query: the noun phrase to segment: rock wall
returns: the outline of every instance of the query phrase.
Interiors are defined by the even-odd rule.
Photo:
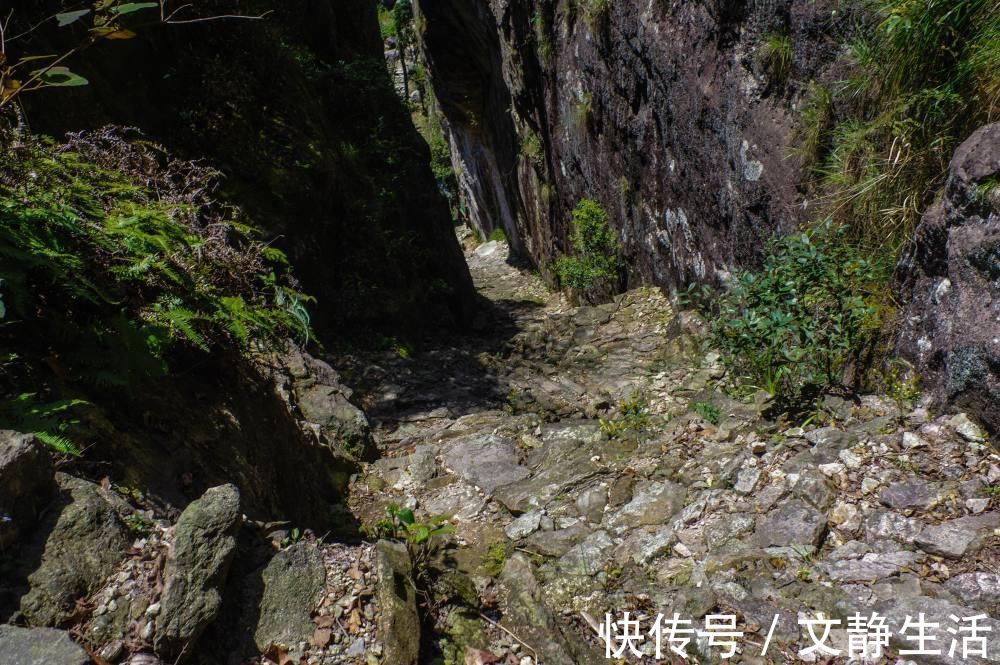
[[[317,296],[318,303],[310,308],[316,328],[325,339],[341,336],[368,337],[372,328],[403,335],[471,319],[474,291],[452,229],[448,205],[436,188],[427,147],[417,133],[386,72],[374,3],[366,0],[295,0],[287,2],[240,3],[244,12],[271,10],[265,21],[234,20],[144,28],[136,39],[95,45],[74,58],[69,65],[91,81],[89,86],[25,96],[28,119],[34,131],[53,134],[114,124],[137,127],[173,153],[218,167],[226,174],[225,196],[246,210],[276,244],[289,253],[305,291]],[[73,30],[50,23],[11,46],[26,54],[59,52]],[[14,2],[15,17],[52,15],[42,3]],[[231,13],[232,2],[199,2],[196,15]]]
[[[516,251],[543,268],[567,246],[569,212],[583,196],[600,200],[622,238],[633,283],[650,282],[669,287],[716,278],[716,271],[751,261],[764,240],[776,230],[792,227],[806,213],[797,185],[801,166],[790,154],[797,114],[792,109],[798,90],[770,76],[757,54],[768,34],[788,34],[794,46],[794,80],[820,77],[837,53],[838,36],[847,24],[834,3],[792,0],[654,2],[554,0],[445,0],[420,2],[423,48],[433,86],[449,125],[453,155],[470,221],[484,233],[502,226]]]
[[[914,363],[925,386],[932,390],[938,404],[949,403],[979,416],[992,431],[1000,430],[1000,321],[1000,149],[1000,122],[977,129],[956,151],[950,164],[948,181],[942,199],[924,214],[908,254],[904,257],[899,274],[906,276],[902,289],[907,302],[899,339],[899,352]]]

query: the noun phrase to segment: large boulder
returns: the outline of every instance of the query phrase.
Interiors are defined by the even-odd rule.
[[[4,430],[0,430],[0,550],[8,549],[35,524],[42,509],[48,502],[55,490],[54,471],[49,454],[33,435]]]
[[[315,544],[300,542],[275,554],[262,573],[263,595],[259,605],[260,615],[254,638],[257,646],[263,653],[272,645],[292,647],[310,639],[315,628],[311,615],[322,600],[326,578],[326,571],[321,553]]]
[[[189,505],[180,516],[176,526],[176,541],[165,568],[165,585],[161,600],[161,611],[155,631],[155,645],[157,652],[172,659],[191,652],[189,647],[218,616],[222,602],[220,591],[225,583],[236,545],[236,534],[241,523],[239,490],[233,484],[208,489],[203,496]]]
[[[376,592],[376,600],[379,610],[378,634],[384,649],[383,662],[399,665],[416,665],[420,652],[420,622],[416,604],[416,594],[412,579],[412,563],[403,544],[380,540],[376,546],[378,581]]]
[[[925,213],[916,231],[913,246],[901,265],[904,277],[903,292],[909,297],[898,343],[899,353],[914,363],[925,387],[931,390],[938,403],[952,405],[977,416],[994,432],[1000,430],[1000,190],[997,179],[1000,175],[1000,123],[993,123],[977,130],[954,152],[943,198]]]
[[[40,526],[40,530],[47,535],[42,552],[40,564],[27,580],[31,588],[21,600],[21,611],[29,623],[36,626],[59,626],[71,618],[77,600],[86,597],[100,586],[124,558],[131,541],[128,530],[114,508],[104,496],[100,487],[92,483],[60,473],[56,477],[62,496],[48,522]]]
[[[50,628],[24,628],[7,625],[0,625],[0,664],[5,665],[89,665],[92,661],[85,651],[71,640],[68,633]]]

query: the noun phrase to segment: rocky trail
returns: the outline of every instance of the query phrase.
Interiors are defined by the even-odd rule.
[[[704,348],[703,322],[691,312],[677,312],[657,289],[630,290],[607,305],[577,307],[545,288],[537,276],[507,264],[505,244],[492,242],[468,249],[467,261],[481,294],[492,302],[472,334],[414,351],[391,343],[380,353],[340,353],[323,362],[295,354],[277,379],[306,430],[367,438],[371,454],[352,477],[342,520],[360,525],[362,537],[317,533],[291,523],[257,523],[241,513],[240,492],[231,484],[212,489],[177,515],[124,488],[53,473],[28,436],[12,441],[0,462],[5,491],[25,500],[58,487],[65,508],[51,513],[43,548],[21,562],[32,570],[12,624],[67,627],[68,631],[0,625],[0,665],[231,663],[407,665],[413,663],[550,665],[609,662],[597,632],[608,617],[638,619],[644,639],[623,644],[622,660],[652,662],[657,644],[647,633],[660,613],[705,633],[705,615],[732,616],[737,645],[731,663],[848,662],[850,616],[884,617],[889,645],[850,662],[1000,662],[1000,459],[981,430],[963,414],[932,416],[922,407],[901,414],[891,399],[827,397],[807,422],[774,421],[761,397],[734,398],[718,355]],[[671,654],[664,636],[662,662],[719,662],[727,639],[694,632]],[[433,527],[435,516],[448,517],[449,532],[405,545],[405,529],[376,542],[388,505],[398,505],[407,522]],[[980,614],[980,630],[993,630],[984,656],[948,657],[960,620]],[[940,655],[899,655],[913,646],[902,623],[924,615]],[[840,623],[812,628],[826,649],[817,649],[804,621],[823,617]]]
[[[824,615],[839,620],[825,645],[847,657],[848,616],[878,612],[893,630],[886,660],[911,645],[899,631],[907,615],[939,623],[938,642],[947,661],[949,618],[988,614],[987,624],[1000,633],[996,612],[1000,598],[1000,513],[996,508],[1000,461],[980,430],[963,415],[932,417],[922,408],[902,414],[891,400],[868,395],[854,401],[829,397],[807,425],[768,420],[765,401],[728,397],[717,354],[703,352],[698,317],[674,312],[658,290],[635,290],[599,307],[573,307],[531,275],[506,265],[504,245],[489,242],[468,253],[469,266],[481,292],[495,303],[499,320],[483,323],[495,335],[465,340],[409,358],[394,353],[355,364],[359,403],[371,415],[381,458],[355,481],[353,507],[362,522],[376,521],[390,501],[425,515],[449,515],[456,532],[443,553],[448,564],[426,599],[424,654],[442,652],[446,662],[572,663],[605,662],[604,647],[594,630],[609,612],[616,620],[627,610],[648,629],[658,613],[690,619],[700,628],[706,613],[734,615],[744,633],[735,662],[826,661],[834,651],[816,651],[799,619]],[[686,652],[701,663],[718,660],[720,651],[697,636]],[[992,641],[985,662],[1000,661],[1000,640]],[[656,645],[647,637],[640,651],[651,656]],[[772,636],[766,655],[759,653],[770,628]]]

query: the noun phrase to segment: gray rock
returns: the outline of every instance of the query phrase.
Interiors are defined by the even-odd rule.
[[[817,469],[807,468],[802,471],[799,479],[793,489],[793,495],[813,506],[819,511],[827,511],[834,503],[837,493],[830,479]]]
[[[822,566],[833,581],[850,583],[873,582],[896,575],[902,570],[921,561],[924,557],[917,553],[905,551],[890,553],[871,553],[863,555],[860,559],[842,559]]]
[[[935,406],[956,405],[982,421],[992,431],[1000,430],[1000,375],[996,340],[1000,335],[1000,266],[996,260],[1000,213],[995,202],[984,201],[979,188],[1000,175],[1000,122],[980,127],[959,146],[952,158],[942,199],[927,209],[913,235],[913,242],[899,265],[905,266],[901,295],[908,306],[900,319],[898,350],[901,356],[912,362]],[[967,439],[977,440],[980,435],[970,428]]]
[[[363,657],[365,653],[365,641],[363,637],[358,637],[351,645],[346,652],[344,656],[358,658]]]
[[[492,494],[512,512],[522,513],[532,509],[544,507],[556,497],[582,485],[597,473],[591,457],[601,451],[600,430],[590,422],[577,425],[570,423],[557,427],[553,425],[543,429],[542,439],[545,444],[532,453],[529,464],[534,470],[530,477],[515,483],[499,488]]]
[[[23,628],[7,625],[0,625],[0,664],[5,665],[89,665],[92,661],[85,651],[70,638],[69,634],[63,631],[47,628]]]
[[[512,440],[492,434],[487,434],[456,440],[445,450],[442,457],[445,466],[470,483],[489,493],[493,493],[495,489],[526,479],[530,474],[530,470],[517,463],[517,451]]]
[[[320,604],[325,586],[326,572],[321,552],[313,543],[299,542],[275,555],[262,571],[263,593],[259,608],[259,617],[254,636],[255,643],[262,652],[272,645],[296,646],[299,642],[309,640],[315,628],[311,614]]]
[[[498,581],[505,627],[513,632],[532,647],[537,653],[539,661],[548,665],[576,665],[580,663],[603,662],[600,658],[603,654],[595,654],[588,651],[585,643],[573,634],[565,634],[551,611],[544,603],[542,593],[530,563],[522,553],[516,553],[507,559],[504,569]]]
[[[849,559],[856,559],[871,552],[871,548],[866,544],[856,540],[852,540],[833,550],[827,557],[828,562],[839,561]]]
[[[749,532],[754,528],[755,520],[752,515],[744,514],[729,514],[704,529],[704,535],[705,545],[710,551],[719,549],[739,536]]]
[[[437,447],[432,445],[423,444],[417,446],[414,452],[410,455],[407,470],[414,482],[421,484],[425,483],[433,479],[437,471],[436,458]]]
[[[539,529],[543,515],[542,510],[535,510],[522,515],[510,523],[505,530],[506,536],[512,540],[518,540],[527,536]]]
[[[607,533],[603,531],[598,531],[593,533],[569,550],[559,559],[559,569],[566,574],[574,575],[591,576],[602,570],[609,561],[607,553],[615,544]]]
[[[236,534],[241,524],[240,493],[234,485],[224,485],[207,490],[202,497],[190,504],[177,520],[175,545],[169,556],[164,571],[165,586],[161,599],[161,612],[157,620],[154,643],[158,653],[177,658],[183,650],[186,655],[191,655],[191,646],[217,617],[222,603],[221,590],[225,583],[236,544]]]
[[[920,662],[944,665],[948,663],[993,663],[1000,662],[1000,642],[992,637],[1000,633],[1000,621],[990,618],[980,621],[981,635],[987,638],[987,658],[972,657],[961,659],[961,645],[955,657],[948,657],[948,648],[953,636],[947,629],[956,627],[950,616],[970,617],[980,613],[971,608],[953,604],[948,601],[924,596],[915,596],[903,597],[895,596],[876,605],[875,610],[885,617],[890,634],[890,645],[898,649],[915,649],[917,643],[905,637],[916,635],[916,631],[912,626],[904,633],[902,629],[907,617],[911,617],[911,621],[916,621],[922,613],[925,622],[938,624],[938,627],[927,629],[927,634],[937,636],[936,640],[928,643],[929,648],[941,650],[941,656],[920,656]]]
[[[924,528],[915,539],[915,543],[926,552],[948,558],[957,559],[968,553],[973,553],[981,547],[987,539],[993,536],[996,529],[1000,528],[1000,512],[993,512],[980,515],[964,517]]]
[[[416,602],[416,594],[412,580],[412,565],[404,544],[380,540],[376,546],[378,578],[376,590],[376,603],[380,611],[378,621],[378,635],[383,647],[383,662],[404,665],[416,665],[419,659],[421,638],[420,623]]]
[[[844,449],[853,447],[858,441],[858,436],[854,433],[841,430],[831,427],[824,427],[806,433],[805,438],[818,449],[824,451],[834,451],[838,454],[833,455],[834,460],[839,456],[839,451]]]
[[[985,434],[979,426],[975,423],[965,413],[961,413],[951,418],[949,424],[962,438],[971,443],[983,443],[985,440]]]
[[[746,468],[739,471],[736,482],[733,489],[738,493],[743,494],[748,494],[752,492],[762,472],[757,468]]]
[[[671,517],[683,508],[687,491],[682,485],[668,481],[640,481],[634,488],[632,500],[611,516],[608,520],[608,527],[617,532],[640,526],[667,524]]]
[[[25,434],[0,429],[0,550],[10,549],[13,544],[36,524],[38,516],[56,489],[52,461],[46,449],[30,434]]]
[[[882,491],[880,497],[880,502],[889,507],[897,510],[922,509],[927,509],[948,494],[949,488],[938,483],[927,482],[917,478],[910,478],[905,481],[894,483]]]
[[[363,450],[367,448],[370,438],[370,425],[363,411],[351,404],[342,387],[335,385],[315,384],[298,389],[298,406],[306,420],[320,425],[324,433],[335,441],[346,445],[348,449]]]
[[[764,547],[819,546],[826,531],[827,523],[826,516],[814,507],[798,499],[793,499],[784,502],[770,512],[759,521],[755,533],[755,539],[759,546]]]
[[[976,572],[958,575],[950,579],[944,584],[945,588],[955,595],[960,601],[985,611],[994,612],[1000,603],[1000,574],[985,572]]]
[[[603,517],[604,510],[608,503],[608,491],[606,487],[596,486],[585,490],[578,496],[575,502],[576,507],[581,516],[585,517],[589,521],[595,523],[600,523]]]
[[[72,616],[77,600],[88,595],[100,587],[123,559],[131,542],[127,529],[113,507],[102,495],[102,491],[97,485],[60,473],[56,478],[62,497],[62,505],[45,543],[40,566],[27,578],[31,589],[21,600],[21,610],[31,625],[50,626],[60,625]]]
[[[569,527],[552,531],[537,531],[527,538],[528,548],[545,556],[561,557],[590,533],[590,529],[583,524],[579,523]]]
[[[629,534],[621,545],[616,548],[614,559],[622,564],[629,560],[641,565],[649,562],[669,551],[672,545],[677,541],[672,528],[668,526],[656,526],[636,529]]]
[[[877,510],[866,515],[863,521],[863,530],[866,543],[877,545],[886,540],[891,540],[900,543],[911,543],[920,531],[922,526],[919,521],[888,511]]]

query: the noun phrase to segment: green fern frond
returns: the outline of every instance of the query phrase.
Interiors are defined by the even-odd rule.
[[[57,453],[70,456],[79,457],[82,453],[79,447],[67,437],[44,431],[37,431],[32,433],[39,441]]]

